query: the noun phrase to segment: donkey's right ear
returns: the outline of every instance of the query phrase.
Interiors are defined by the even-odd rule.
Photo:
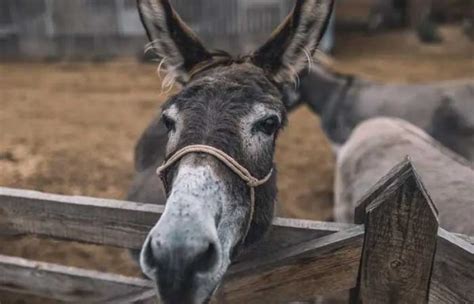
[[[200,63],[210,60],[212,57],[191,29],[185,24],[174,10],[168,0],[137,0],[139,14],[150,42],[149,47],[162,60],[161,64],[166,68],[168,75],[168,80],[175,80],[182,84],[186,83],[189,79],[189,73]]]
[[[255,51],[252,56],[252,60],[254,64],[260,67],[277,83],[282,84],[288,82],[292,82],[306,67],[311,60],[314,53],[326,29],[333,6],[334,0],[296,0],[294,9],[281,25],[277,28],[270,38],[265,44]]]

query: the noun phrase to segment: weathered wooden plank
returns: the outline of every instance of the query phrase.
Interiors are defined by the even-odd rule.
[[[358,271],[363,240],[363,226],[357,227],[305,242],[276,252],[261,259],[245,264],[237,265],[231,268],[220,293],[226,303],[286,303],[290,301],[310,299],[316,295],[341,290],[345,290],[355,286]]]
[[[372,202],[366,208],[365,225],[366,229],[358,287],[353,294],[352,302],[369,303],[427,303],[431,273],[436,247],[438,224],[436,210],[433,205],[414,169],[408,162],[402,165],[402,174],[395,178],[389,184],[386,178],[380,182],[386,187],[371,198]]]
[[[357,207],[355,208],[354,221],[357,224],[364,224],[366,217],[366,207],[370,204],[395,183],[400,180],[404,178],[406,175],[410,175],[412,171],[412,166],[408,157],[405,158],[405,159],[395,166],[373,186],[366,193],[357,204]]]
[[[282,218],[278,218],[278,217],[273,220],[273,224],[267,236],[258,244],[246,252],[241,253],[234,263],[236,266],[249,261],[256,262],[267,259],[267,256],[281,250],[337,232],[356,227],[357,226],[352,224],[323,222],[317,221]]]
[[[0,187],[0,235],[20,235],[29,234],[41,237],[76,241],[134,249],[140,249],[143,242],[148,232],[155,224],[164,210],[164,206],[97,198],[59,195]],[[327,223],[323,222],[276,218],[273,223],[272,229],[266,239],[254,249],[243,255],[246,260],[259,255],[306,241],[318,237],[346,229],[355,226],[350,224]]]
[[[16,257],[12,257],[0,255],[0,289],[6,290],[17,293],[29,294],[62,301],[81,303],[153,303],[154,295],[154,290],[151,282],[141,279],[93,271],[47,263],[37,262]]]
[[[51,238],[69,240],[129,248],[140,248],[149,230],[156,222],[165,208],[159,205],[150,205],[120,201],[77,196],[68,196],[5,188],[0,188],[0,234],[29,234]]]
[[[429,303],[474,303],[474,246],[441,228],[438,230],[437,251],[434,261],[429,296]]]
[[[221,293],[227,303],[260,303],[264,302],[279,303],[292,300],[310,298],[316,294],[346,289],[355,286],[363,240],[363,226],[358,226],[354,228],[284,249],[266,256],[266,260],[256,260],[232,266],[224,282]],[[126,303],[153,298],[153,289],[150,281],[40,262],[36,262],[14,257],[0,256],[0,289],[21,293],[25,293],[68,302],[97,303]]]
[[[450,233],[454,236],[463,240],[468,243],[472,245],[474,245],[474,236],[470,236],[462,234],[456,233]]]

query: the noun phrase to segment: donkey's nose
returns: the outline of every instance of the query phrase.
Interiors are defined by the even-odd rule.
[[[217,246],[216,241],[208,237],[187,237],[183,238],[179,237],[173,239],[169,239],[158,236],[150,239],[151,252],[154,260],[159,270],[166,269],[174,270],[178,272],[187,272],[188,274],[192,274],[196,272],[205,272],[212,269],[217,261]]]
[[[142,249],[142,268],[151,268],[153,275],[152,279],[157,281],[161,294],[166,298],[166,293],[172,298],[184,291],[192,288],[194,279],[199,275],[210,275],[214,272],[219,261],[219,243],[215,234],[204,231],[197,231],[200,230],[196,228],[185,231],[180,229],[172,230],[168,233],[151,233],[147,241]]]

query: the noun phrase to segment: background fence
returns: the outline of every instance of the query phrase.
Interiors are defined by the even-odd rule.
[[[136,0],[1,0],[0,5],[0,58],[98,58],[117,56],[141,55],[146,41],[136,8]],[[170,0],[179,13],[209,46],[235,52],[245,52],[253,49],[262,42],[291,9],[294,0]],[[413,0],[401,1],[379,0],[348,0],[337,2],[338,23],[345,28],[371,28],[380,23],[387,25],[406,25],[417,26],[424,15],[432,15],[441,20],[461,20],[465,18],[473,23],[472,1],[466,0],[451,1],[447,0]],[[330,49],[331,43],[326,42],[325,49]]]
[[[1,0],[0,5],[0,57],[22,57],[41,58],[70,57],[104,57],[122,55],[134,55],[142,53],[145,42],[144,32],[138,16],[135,0]],[[257,43],[261,42],[288,13],[293,3],[289,0],[172,0],[175,8],[207,44],[215,48],[222,48],[233,51],[245,51],[253,48]]]

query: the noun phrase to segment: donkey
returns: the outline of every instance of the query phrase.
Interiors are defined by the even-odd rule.
[[[165,211],[144,242],[140,255],[140,264],[144,274],[156,283],[159,296],[163,303],[205,303],[211,299],[231,262],[238,253],[259,241],[264,236],[272,221],[276,194],[276,173],[273,162],[275,142],[279,132],[286,122],[287,110],[294,101],[296,94],[294,83],[298,73],[305,69],[325,30],[333,4],[332,0],[296,0],[294,9],[263,46],[247,56],[234,57],[222,52],[212,52],[206,49],[189,27],[185,25],[167,0],[137,0],[141,19],[150,40],[150,46],[162,60],[159,66],[164,66],[168,73],[165,83],[174,81],[182,85],[181,91],[168,99],[162,108],[161,114],[146,130],[136,146],[135,160],[137,172],[127,199],[148,203],[160,203],[166,200]],[[158,168],[163,185],[154,172]]]
[[[382,84],[364,80],[353,76],[335,73],[325,68],[321,65],[313,65],[312,69],[301,77],[300,96],[300,102],[305,101],[312,110],[321,117],[322,128],[330,140],[334,150],[347,141],[354,128],[363,121],[373,117],[382,116],[397,117],[405,120],[421,128],[437,140],[454,151],[468,159],[474,161],[474,80],[464,80],[426,84]]]
[[[361,123],[341,149],[337,160],[335,188],[335,219],[344,222],[352,222],[356,205],[366,191],[407,155],[411,158],[439,212],[440,226],[452,232],[474,235],[474,165],[463,158],[458,156],[441,145],[419,128],[405,121],[393,118],[374,118]]]

